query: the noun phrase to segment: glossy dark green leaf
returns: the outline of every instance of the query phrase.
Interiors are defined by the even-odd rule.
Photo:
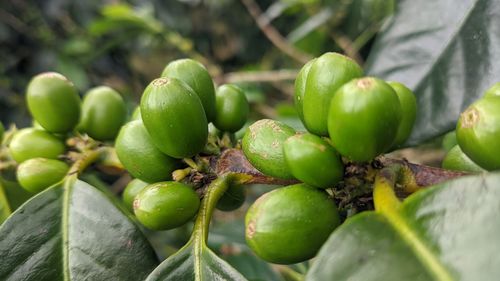
[[[0,228],[0,280],[46,280],[50,281],[65,280],[142,280],[158,264],[153,250],[135,223],[131,220],[100,191],[86,183],[75,179],[69,179],[64,183],[58,184],[37,195],[20,207]]]
[[[378,37],[367,62],[367,73],[385,79],[404,83],[416,93],[418,103],[417,120],[408,144],[416,144],[446,132],[455,126],[459,113],[475,100],[482,96],[484,91],[500,79],[500,30],[500,0],[462,0],[424,1],[404,0],[398,2],[398,9],[393,19]]]
[[[373,211],[362,213],[349,219],[332,234],[321,250],[305,280],[319,281],[328,280],[383,280],[387,281],[398,280],[497,280],[500,275],[500,221],[498,217],[500,213],[500,173],[461,178],[418,192],[407,199],[398,210],[389,217],[386,213]]]
[[[362,33],[367,32],[371,29],[377,30],[386,18],[392,15],[394,11],[396,1],[392,0],[353,0],[349,5],[345,20],[342,25],[342,27],[347,35],[354,40],[358,38]]]
[[[283,281],[283,278],[274,271],[269,263],[266,262],[256,256],[248,249],[248,250],[237,253],[223,256],[224,260],[225,260],[236,269],[249,280],[254,281],[254,280],[277,281]]]
[[[234,269],[226,262],[220,258],[205,245],[200,245],[200,242],[195,238],[179,251],[165,260],[146,280],[148,281],[161,280],[165,281],[170,280],[174,281],[181,280],[185,281],[196,280],[210,281],[215,280],[232,280],[230,281],[246,280],[241,274]]]
[[[227,189],[229,185],[229,181],[233,181],[234,175],[229,175],[217,179],[209,186],[201,205],[198,214],[191,237],[188,243],[176,253],[169,257],[163,262],[147,277],[146,281],[210,281],[217,280],[246,281],[247,279],[208,248],[207,244],[208,232],[211,216],[218,200]]]
[[[243,219],[236,219],[228,222],[222,221],[216,221],[211,225],[209,238],[208,241],[208,245],[213,248],[216,249],[220,248],[228,244],[239,248],[243,248],[247,247],[245,239],[245,225]]]

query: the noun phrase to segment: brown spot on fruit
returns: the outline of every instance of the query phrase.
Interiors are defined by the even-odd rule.
[[[251,220],[247,226],[246,231],[247,236],[249,239],[253,238],[253,236],[255,233],[255,224],[256,224],[254,220],[252,220],[252,222]]]
[[[140,202],[136,197],[133,202],[133,209],[135,210],[139,208],[140,206]]]
[[[461,114],[461,127],[464,128],[470,128],[474,126],[479,120],[480,118],[480,114],[478,110],[474,107],[471,107]]]
[[[373,78],[367,77],[369,78],[363,78],[358,80],[356,84],[360,89],[366,89],[370,88],[373,84],[374,82]]]
[[[153,86],[161,86],[166,84],[170,81],[169,80],[168,78],[157,78],[159,79],[155,79],[152,83]]]

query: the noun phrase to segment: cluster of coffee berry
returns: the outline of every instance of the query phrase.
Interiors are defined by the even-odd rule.
[[[243,127],[247,119],[249,107],[245,94],[238,86],[227,84],[214,89],[214,84],[206,68],[200,63],[190,59],[181,59],[169,63],[165,68],[160,78],[153,80],[146,88],[141,98],[140,107],[136,110],[135,119],[123,126],[115,142],[116,153],[120,161],[134,178],[123,192],[124,201],[134,212],[139,221],[149,229],[164,230],[178,227],[193,219],[200,205],[200,199],[192,186],[178,181],[172,181],[172,173],[176,170],[184,168],[185,164],[181,159],[190,158],[203,152],[209,135],[209,121],[217,128],[224,132],[234,133]],[[221,199],[217,207],[222,210],[232,210],[242,205],[245,197],[244,189],[239,186],[232,186]]]
[[[344,162],[367,162],[379,155],[402,145],[411,133],[416,114],[416,100],[413,93],[401,83],[384,81],[374,77],[362,77],[363,72],[360,66],[347,57],[336,53],[327,53],[308,62],[300,71],[295,83],[295,107],[308,133],[298,133],[290,127],[280,122],[268,119],[260,120],[251,125],[246,132],[242,141],[243,152],[252,165],[266,175],[284,179],[296,179],[303,183],[276,189],[260,197],[250,208],[246,217],[246,239],[249,245],[259,256],[268,261],[276,263],[296,263],[312,258],[340,222],[337,209],[325,190],[332,187],[344,178]]]
[[[10,157],[19,164],[17,168],[17,179],[21,186],[32,193],[37,193],[62,180],[68,172],[70,166],[64,161],[63,156],[67,151],[66,140],[76,133],[84,133],[96,140],[103,141],[110,141],[115,138],[120,128],[127,118],[126,106],[120,94],[111,88],[105,86],[101,86],[88,90],[82,102],[74,84],[61,74],[47,71],[32,78],[27,88],[26,97],[28,108],[33,118],[33,126],[16,131],[8,143]]]
[[[447,135],[446,139],[449,144],[449,150],[442,164],[443,168],[471,172],[478,172],[500,170],[500,119],[499,115],[500,109],[500,83],[496,83],[483,94],[482,98],[470,105],[459,117],[455,131]]]

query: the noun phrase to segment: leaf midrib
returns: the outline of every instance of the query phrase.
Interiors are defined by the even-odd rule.
[[[69,209],[71,197],[72,190],[74,185],[76,181],[76,176],[72,176],[67,178],[64,182],[64,187],[63,185],[64,193],[62,211],[62,215],[61,232],[62,240],[63,262],[63,281],[70,281],[69,258],[69,235],[68,231],[69,221]]]
[[[446,267],[436,257],[434,252],[430,250],[428,246],[419,238],[414,229],[412,229],[401,214],[400,212],[401,208],[396,209],[387,209],[379,213],[386,218],[390,226],[399,234],[403,241],[405,241],[407,245],[415,254],[418,259],[422,264],[437,280],[444,281],[455,281]]]

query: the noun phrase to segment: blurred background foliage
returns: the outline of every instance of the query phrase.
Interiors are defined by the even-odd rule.
[[[368,52],[373,38],[385,18],[395,10],[395,0],[244,0],[238,1],[222,0],[134,1],[86,1],[52,0],[42,1],[8,0],[0,2],[0,100],[1,120],[6,124],[13,122],[22,126],[29,125],[28,113],[25,108],[23,95],[27,84],[33,75],[46,71],[56,71],[65,75],[73,81],[82,93],[91,87],[103,84],[116,88],[132,105],[137,103],[144,88],[151,80],[159,76],[163,68],[169,61],[184,57],[191,57],[205,64],[217,83],[236,82],[244,86],[257,114],[272,117],[294,114],[289,108],[293,91],[293,80],[298,69],[310,58],[328,51],[346,53],[362,64]]]
[[[130,112],[138,102],[145,86],[160,74],[164,66],[171,60],[188,57],[198,60],[206,66],[217,84],[229,82],[236,83],[244,88],[251,103],[253,119],[268,117],[282,120],[295,127],[302,127],[292,106],[293,84],[297,72],[308,59],[330,51],[345,53],[363,65],[370,50],[374,37],[386,18],[396,9],[395,0],[244,0],[108,1],[90,0],[86,1],[52,0],[40,1],[8,0],[0,2],[0,118],[3,124],[15,123],[19,127],[29,126],[31,121],[25,105],[24,92],[31,76],[46,71],[60,72],[73,81],[82,94],[91,87],[104,84],[117,89],[129,104]],[[307,269],[307,264],[288,266],[272,266],[255,257],[245,244],[242,218],[248,205],[261,194],[274,188],[269,186],[253,186],[249,191],[246,204],[236,212],[226,213],[218,211],[210,233],[210,246],[250,280],[298,280]],[[185,243],[191,229],[190,225],[165,232],[146,232],[161,258],[165,258]],[[130,178],[106,178],[90,173],[83,179],[98,187],[118,193]]]

